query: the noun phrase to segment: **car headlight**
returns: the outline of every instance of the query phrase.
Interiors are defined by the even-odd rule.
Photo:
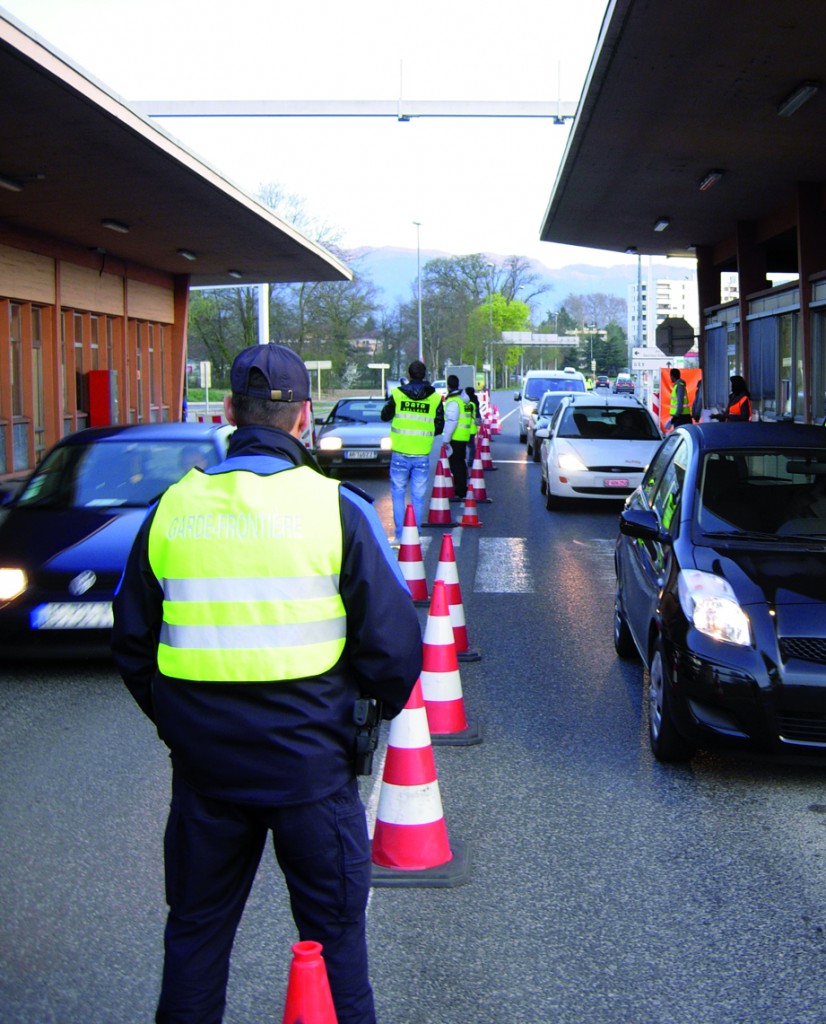
[[[698,631],[714,639],[743,646],[750,646],[752,641],[749,618],[740,606],[730,585],[724,578],[698,570],[682,570],[679,577],[678,588],[680,604],[685,615]]]
[[[390,450],[392,446],[391,438],[389,435],[381,438],[380,445],[381,450]]]
[[[568,472],[580,472],[587,471],[587,467],[583,463],[573,452],[567,451],[560,454],[558,460],[559,469]]]
[[[9,601],[17,597],[26,590],[28,583],[26,572],[18,568],[0,568],[0,601]]]
[[[319,442],[319,450],[332,451],[341,449],[343,445],[341,437],[337,436],[323,436]]]

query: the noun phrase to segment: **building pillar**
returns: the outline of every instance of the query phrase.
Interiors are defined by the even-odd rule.
[[[826,246],[821,183],[806,182],[797,184],[797,247],[800,303],[800,342],[802,346],[804,404],[804,420],[813,423],[812,394],[812,351],[813,345],[811,307],[812,288],[811,277],[826,264]]]

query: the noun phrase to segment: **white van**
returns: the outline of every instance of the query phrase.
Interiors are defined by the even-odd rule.
[[[525,373],[522,380],[520,390],[515,393],[514,400],[520,402],[519,414],[519,441],[526,444],[528,424],[532,413],[536,408],[545,391],[578,392],[586,392],[585,375],[571,367],[567,367],[563,370],[532,370]]]

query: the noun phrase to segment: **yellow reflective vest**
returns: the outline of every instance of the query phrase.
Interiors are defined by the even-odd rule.
[[[441,396],[436,392],[425,398],[419,399],[410,398],[399,388],[393,388],[391,392],[395,405],[395,413],[391,423],[391,440],[392,450],[401,454],[412,455],[426,455],[430,453],[435,433],[435,416],[441,402]]]
[[[262,476],[245,470],[209,474],[193,471],[167,490],[160,501],[150,529],[148,547],[150,565],[164,592],[163,621],[158,651],[158,669],[166,676],[195,681],[260,682],[312,677],[328,671],[340,658],[345,647],[346,617],[339,590],[342,549],[338,483],[304,466]]]
[[[464,399],[461,394],[448,395],[445,401],[446,407],[449,403],[454,402],[458,404],[458,418],[457,425],[452,435],[451,440],[456,440],[457,442],[466,441],[471,437],[472,414],[474,410],[473,404]]]

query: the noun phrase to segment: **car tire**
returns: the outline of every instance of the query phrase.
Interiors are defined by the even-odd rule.
[[[540,475],[540,494],[545,495],[547,491],[547,483],[544,475]]]
[[[520,443],[525,444],[527,443],[527,434],[520,431],[519,438]]]
[[[614,622],[614,645],[617,655],[623,659],[634,659],[638,657],[638,652],[631,633],[622,610],[621,590],[618,583],[616,590],[615,597]]]
[[[540,458],[541,452],[540,446],[536,443],[535,439],[532,448],[532,456],[533,462],[538,463],[540,462]]]
[[[526,441],[527,448],[526,451],[527,454],[530,455],[533,453],[533,446],[531,442],[530,441]]]
[[[553,495],[550,488],[546,482],[545,497],[545,506],[548,511],[552,511],[559,510],[562,506],[562,500]]]
[[[669,763],[682,762],[689,759],[694,751],[693,745],[681,735],[675,726],[671,710],[671,682],[661,642],[659,639],[655,642],[649,670],[649,739],[652,752],[658,761]]]

